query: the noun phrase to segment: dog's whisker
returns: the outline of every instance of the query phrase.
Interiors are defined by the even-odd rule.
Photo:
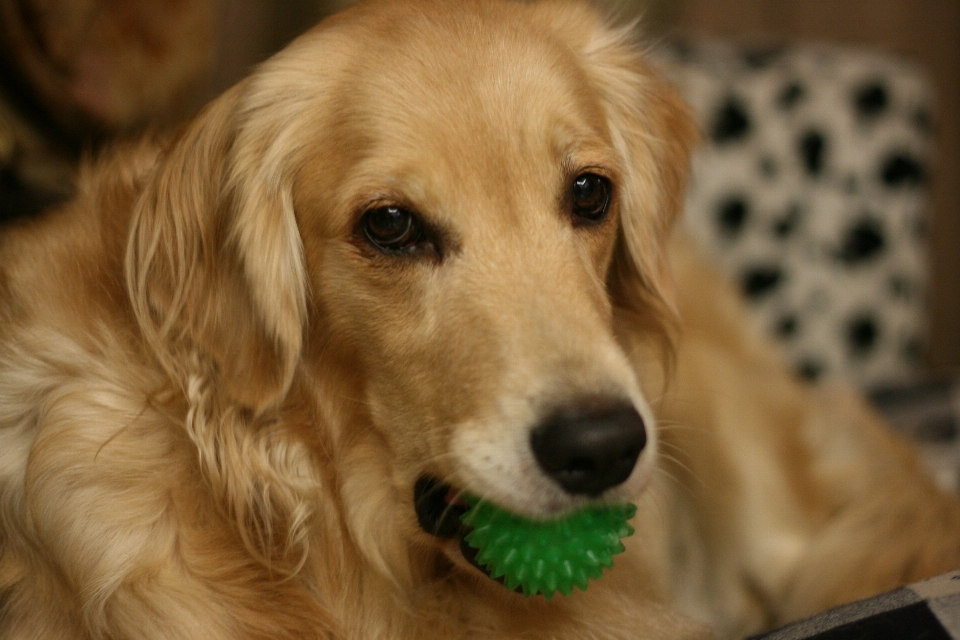
[[[672,463],[687,473],[691,480],[697,484],[702,488],[706,488],[706,482],[689,465],[680,460],[676,457],[661,451],[660,454],[663,459]],[[664,474],[680,487],[687,487],[687,491],[692,493],[692,489],[688,488],[686,483],[684,482],[663,465],[656,465],[657,472]]]
[[[662,466],[658,466],[655,472],[661,474],[666,477],[670,481],[678,486],[682,486],[684,483],[673,473],[667,469]]]
[[[679,421],[660,419],[657,423],[658,429],[662,431],[672,431],[685,430],[702,433],[706,433],[708,430],[702,426]]]

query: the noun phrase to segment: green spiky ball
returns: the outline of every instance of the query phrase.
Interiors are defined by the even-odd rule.
[[[487,502],[468,496],[463,499],[471,507],[460,519],[474,529],[463,538],[472,547],[477,550],[476,563],[486,567],[492,578],[503,577],[505,585],[513,591],[519,586],[527,597],[540,593],[549,601],[557,590],[565,596],[571,595],[574,585],[585,591],[590,578],[599,579],[604,569],[613,566],[613,556],[626,550],[620,539],[634,534],[634,528],[627,522],[636,512],[636,506],[629,504],[588,507],[556,520],[534,521],[515,515]]]

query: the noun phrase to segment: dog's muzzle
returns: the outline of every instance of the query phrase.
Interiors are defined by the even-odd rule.
[[[530,447],[540,469],[567,494],[594,498],[627,481],[648,441],[644,421],[631,403],[592,398],[569,406],[551,414],[531,431]],[[423,531],[439,539],[458,541],[461,554],[469,563],[488,575],[487,571],[476,562],[477,551],[463,540],[472,528],[461,520],[470,507],[460,499],[458,490],[430,476],[421,476],[414,485],[414,504],[419,525]]]

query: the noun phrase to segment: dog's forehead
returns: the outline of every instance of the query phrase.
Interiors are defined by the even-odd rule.
[[[573,51],[553,34],[520,14],[518,18],[463,9],[424,21],[415,9],[389,27],[393,36],[377,45],[351,81],[357,98],[350,108],[351,132],[360,133],[369,145],[369,174],[384,176],[396,175],[409,189],[416,179],[429,180],[431,176],[443,184],[460,184],[465,196],[471,186],[488,194],[491,184],[527,182],[531,188],[555,189],[559,166],[570,169],[604,163],[610,156],[611,146],[602,107]]]
[[[555,34],[519,13],[517,21],[497,13],[462,10],[447,11],[444,18],[423,22],[415,9],[391,27],[394,37],[381,42],[368,67],[361,69],[357,78],[366,111],[390,129],[421,133],[440,132],[446,142],[456,129],[475,134],[515,136],[540,123],[562,129],[587,129],[581,133],[603,134],[602,112],[575,54]]]
[[[361,4],[359,17],[347,16],[296,44],[279,69],[299,68],[291,77],[317,89],[305,99],[300,82],[288,82],[275,91],[261,91],[262,96],[297,95],[287,102],[299,111],[287,120],[304,122],[296,143],[306,151],[298,179],[301,198],[339,215],[325,216],[323,235],[343,235],[356,214],[376,202],[395,201],[436,217],[472,206],[488,215],[521,211],[527,203],[554,205],[565,180],[582,170],[605,166],[613,177],[622,169],[611,139],[600,91],[595,89],[573,45],[535,17],[529,4],[493,2],[427,2],[417,3]],[[276,107],[264,111],[277,118]]]

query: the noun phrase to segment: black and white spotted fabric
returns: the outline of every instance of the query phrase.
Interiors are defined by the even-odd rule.
[[[662,45],[658,54],[700,119],[705,143],[696,157],[686,212],[689,229],[740,285],[751,302],[760,328],[779,339],[797,372],[807,378],[842,378],[863,386],[910,380],[917,373],[924,346],[926,261],[924,226],[931,137],[930,88],[925,75],[910,63],[875,53],[825,46],[802,46],[778,49],[748,49],[718,42]]]
[[[872,598],[838,608],[757,637],[751,640],[960,640],[960,570]]]

